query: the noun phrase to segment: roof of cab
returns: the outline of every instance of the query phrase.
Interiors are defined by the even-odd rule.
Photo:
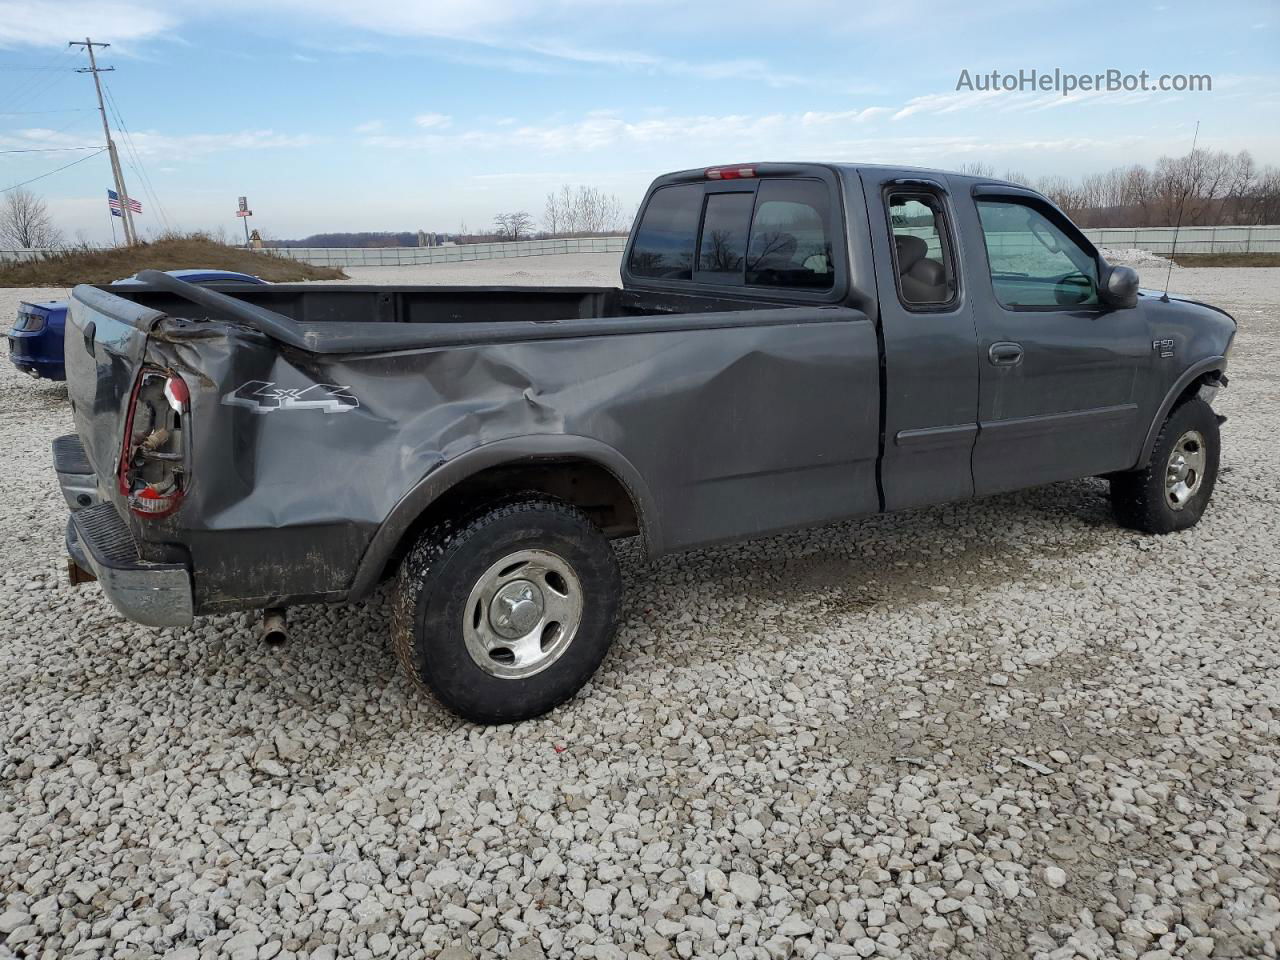
[[[908,165],[848,162],[798,161],[760,161],[709,165],[670,173],[656,178],[655,183],[691,182],[708,180],[708,170],[730,171],[748,169],[753,172],[745,177],[738,175],[731,178],[757,178],[775,176],[802,176],[818,168],[847,174],[876,173],[902,173],[923,176],[942,176],[953,182],[981,183],[1026,188],[1021,185],[996,177],[970,175],[956,171]]]

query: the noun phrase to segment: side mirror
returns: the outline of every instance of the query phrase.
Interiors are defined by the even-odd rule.
[[[1107,265],[1104,284],[1105,301],[1116,307],[1127,308],[1136,306],[1140,282],[1138,273],[1131,267],[1120,265]]]

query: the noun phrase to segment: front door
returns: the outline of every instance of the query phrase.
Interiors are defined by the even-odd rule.
[[[982,495],[1125,469],[1132,464],[1142,381],[1151,360],[1147,327],[1138,310],[1111,308],[1099,296],[1099,265],[1095,251],[1062,214],[1036,195],[981,187],[966,215],[973,228],[972,243],[985,251],[989,277],[974,277],[973,290],[980,370],[979,431],[973,458],[975,494]]]

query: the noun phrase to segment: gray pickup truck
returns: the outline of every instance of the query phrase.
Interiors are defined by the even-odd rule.
[[[66,364],[76,432],[54,442],[54,463],[71,512],[67,538],[73,580],[95,579],[124,616],[152,626],[186,626],[195,615],[262,609],[265,640],[281,641],[289,604],[357,601],[393,577],[393,645],[406,670],[455,712],[478,722],[511,722],[543,713],[574,695],[602,662],[616,629],[621,579],[609,540],[639,535],[651,556],[860,516],[1090,476],[1108,477],[1117,521],[1154,534],[1189,528],[1202,516],[1216,480],[1220,421],[1209,405],[1224,376],[1236,323],[1219,308],[1139,290],[1134,270],[1110,264],[1048,199],[1013,184],[929,170],[860,165],[765,163],[686,171],[660,177],[647,192],[622,262],[622,288],[404,287],[287,285],[198,287],[150,270],[139,287],[76,287],[66,330]]]

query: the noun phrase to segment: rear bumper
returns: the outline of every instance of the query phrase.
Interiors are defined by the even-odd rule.
[[[97,502],[87,506],[78,506],[76,499],[92,483],[93,498],[98,498],[94,474],[75,473],[65,469],[76,465],[74,459],[79,438],[62,437],[54,443],[55,463],[64,496],[72,509],[66,532],[66,550],[74,565],[97,579],[107,597],[122,615],[138,623],[155,627],[177,627],[191,625],[194,613],[190,572],[182,563],[157,563],[142,559],[135,539],[112,502]]]
[[[184,565],[151,563],[140,558],[136,542],[112,503],[102,503],[73,513],[68,522],[66,545],[69,556],[78,567],[94,574],[107,597],[122,615],[135,622],[152,627],[178,627],[191,625],[193,618],[193,600],[189,573]]]
[[[65,367],[62,361],[52,361],[11,355],[10,359],[14,366],[21,371],[39,379],[46,379],[54,381],[65,381]]]
[[[10,360],[18,369],[35,377],[60,381],[65,379],[65,365],[59,341],[57,353],[50,352],[50,339],[43,330],[40,334],[25,334],[21,332],[12,332],[7,335]]]

